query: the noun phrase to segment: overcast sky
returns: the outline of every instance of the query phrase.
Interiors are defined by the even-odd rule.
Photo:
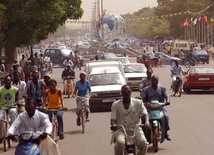
[[[113,13],[121,15],[122,14],[137,12],[139,10],[145,7],[152,7],[157,6],[157,0],[103,0],[103,6],[104,10],[106,10]],[[82,6],[81,6],[84,11],[84,12],[83,16],[81,20],[90,20],[92,16],[92,10],[95,0],[82,0]]]

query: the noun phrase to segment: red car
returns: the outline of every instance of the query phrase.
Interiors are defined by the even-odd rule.
[[[190,93],[191,91],[191,89],[211,90],[214,90],[214,67],[208,66],[196,66],[189,68],[187,72],[184,77],[183,84],[183,89],[186,93]]]

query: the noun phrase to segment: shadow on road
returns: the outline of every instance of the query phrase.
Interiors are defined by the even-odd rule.
[[[82,133],[82,131],[80,130],[74,130],[72,131],[64,132],[64,134],[72,135],[80,133],[81,135]]]

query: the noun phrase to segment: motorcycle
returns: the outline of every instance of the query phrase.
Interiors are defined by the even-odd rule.
[[[130,133],[129,131],[126,131],[123,125],[120,125],[115,127],[111,127],[111,129],[113,132],[121,128],[122,128],[123,133],[124,131],[125,139],[124,154],[124,155],[128,155],[129,153],[133,153],[131,154],[135,155],[137,154],[137,150],[135,140],[135,133],[136,129],[140,127],[142,128],[145,125],[139,124],[138,124],[133,131],[133,132]]]
[[[161,108],[166,104],[164,103],[160,103],[160,102],[156,100],[152,100],[151,102],[146,104],[147,109],[149,109],[148,112],[149,116],[149,120],[151,128],[152,129],[146,129],[144,126],[143,129],[144,133],[148,143],[151,144],[151,143],[153,144],[154,152],[158,152],[158,145],[159,141],[160,143],[164,142],[165,138],[165,123],[164,112],[159,108]]]
[[[40,153],[39,145],[38,144],[42,138],[42,135],[40,133],[36,133],[32,131],[25,131],[18,135],[14,135],[15,139],[19,140],[19,144],[17,146],[15,150],[15,155],[39,155]]]
[[[176,78],[175,79],[174,83],[172,87],[172,93],[174,97],[177,93],[178,97],[180,97],[182,93],[182,78],[179,76],[175,76],[172,78]]]
[[[68,95],[68,98],[70,98],[70,96],[73,92],[74,84],[74,77],[70,76],[65,77],[67,78],[63,78],[64,82],[64,89],[63,93],[64,95]]]

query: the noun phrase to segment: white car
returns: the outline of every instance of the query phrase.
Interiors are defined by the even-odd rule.
[[[123,64],[130,64],[131,62],[129,59],[129,57],[111,57],[110,60],[117,60],[121,62]]]
[[[147,70],[146,66],[144,64],[136,63],[131,63],[129,64],[124,64],[124,70],[125,76],[127,83],[132,89],[136,89],[139,90],[140,83],[142,79],[146,78],[147,76],[146,72]]]
[[[91,96],[89,101],[90,109],[92,112],[99,109],[108,110],[112,109],[111,108],[112,103],[117,100],[122,98],[121,93],[121,88],[126,82],[124,75],[122,74],[118,68],[118,67],[111,66],[109,67],[98,67],[92,68],[92,70],[89,76],[89,80],[91,85]]]

